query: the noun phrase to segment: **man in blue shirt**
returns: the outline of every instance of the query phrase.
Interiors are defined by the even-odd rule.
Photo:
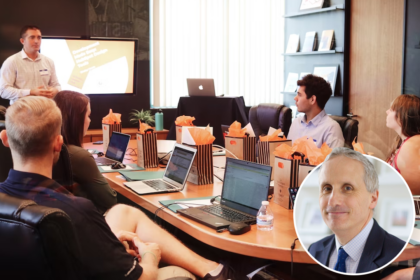
[[[288,137],[293,142],[298,139],[305,136],[310,137],[314,140],[319,148],[325,143],[331,148],[340,147],[344,146],[344,138],[339,124],[328,116],[325,111],[324,108],[332,93],[330,84],[320,77],[309,74],[304,77],[303,79],[298,81],[299,88],[295,99],[298,112],[304,113],[305,115],[296,117],[291,126]]]
[[[43,97],[29,96],[17,100],[6,112],[6,129],[0,133],[0,137],[5,147],[10,147],[13,159],[13,167],[6,181],[0,184],[0,192],[13,196],[32,200],[40,205],[57,208],[66,212],[71,219],[80,245],[82,262],[85,266],[87,279],[156,279],[162,276],[158,268],[160,260],[166,263],[182,267],[189,270],[181,272],[186,276],[190,276],[189,271],[206,280],[219,279],[235,279],[230,268],[203,258],[190,250],[168,233],[156,225],[143,213],[137,209],[124,205],[117,205],[110,209],[105,217],[98,212],[92,202],[84,198],[74,196],[52,179],[52,164],[57,161],[63,142],[61,134],[61,113],[54,101]],[[168,278],[181,275],[169,275],[165,274]]]

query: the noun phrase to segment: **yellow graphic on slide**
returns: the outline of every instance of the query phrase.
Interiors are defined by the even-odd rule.
[[[66,41],[74,61],[75,65],[71,75],[67,83],[82,90],[89,72],[115,60],[123,58],[127,61],[128,68],[128,77],[132,77],[133,77],[134,65],[128,63],[130,61],[134,61],[134,44],[116,44],[112,41],[109,43],[90,40],[83,41],[69,40]],[[128,78],[127,84],[126,93],[133,93],[133,83],[132,79]],[[118,71],[118,69],[114,69],[114,71]]]

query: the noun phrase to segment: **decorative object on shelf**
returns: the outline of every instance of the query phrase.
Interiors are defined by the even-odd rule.
[[[150,110],[148,110],[144,111],[143,108],[141,111],[135,110],[133,110],[130,114],[131,117],[130,122],[135,123],[139,123],[139,119],[142,122],[147,124],[151,126],[154,126],[155,120]],[[139,130],[140,128],[140,123],[139,125]]]
[[[334,46],[335,42],[335,39],[334,30],[324,30],[322,33],[322,35],[319,46],[318,51],[327,51],[331,50]]]
[[[301,52],[311,52],[316,50],[317,48],[317,40],[318,40],[317,36],[317,32],[313,31],[311,32],[307,32],[305,38],[305,39]]]
[[[305,11],[309,10],[320,9],[322,8],[324,4],[324,0],[302,0],[300,7],[300,11]]]
[[[300,44],[299,35],[300,34],[290,34],[288,43],[286,51],[286,53],[295,53],[299,51]]]
[[[285,87],[284,92],[294,93],[296,91],[297,87],[297,82],[299,78],[298,73],[289,73],[287,81]]]
[[[338,64],[336,65],[315,65],[314,67],[313,74],[320,77],[324,78],[326,81],[330,83],[332,90],[332,96],[336,95],[335,94],[335,90],[337,77],[339,70],[339,66]]]

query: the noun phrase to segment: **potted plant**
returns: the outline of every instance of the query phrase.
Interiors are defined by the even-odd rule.
[[[145,123],[153,127],[155,122],[154,115],[153,116],[150,110],[146,110],[146,111],[142,109],[141,111],[135,110],[133,110],[130,114],[131,117],[130,122],[139,124],[138,125],[138,129],[140,129],[140,125],[139,120],[143,123]]]

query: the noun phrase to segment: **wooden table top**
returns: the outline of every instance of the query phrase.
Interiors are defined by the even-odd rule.
[[[294,228],[293,217],[293,211],[284,208],[270,201],[270,207],[274,214],[274,229],[268,232],[262,231],[258,231],[256,225],[252,225],[250,231],[242,235],[232,235],[227,232],[218,233],[214,230],[208,227],[173,212],[166,208],[162,209],[158,214],[159,217],[197,239],[207,244],[217,248],[244,255],[267,259],[291,262],[291,245],[297,236]],[[126,181],[121,178],[119,172],[102,174],[108,181],[111,187],[121,194],[149,211],[153,213],[162,206],[158,201],[165,200],[192,198],[196,198],[220,195],[222,190],[222,182],[214,177],[214,185],[196,185],[188,182],[182,192],[146,195],[139,195],[122,184]],[[298,240],[296,246],[293,252],[293,261],[301,263],[316,263],[305,251]],[[420,250],[409,243],[403,253],[398,257],[397,261],[407,260],[416,258],[420,258]],[[214,157],[214,166],[225,166],[225,156]],[[85,143],[83,148],[93,148],[97,149],[102,146],[93,145],[90,143]],[[136,141],[131,139],[129,147],[136,148]],[[128,159],[125,163],[132,163]],[[149,170],[158,170],[158,168],[154,168]]]

